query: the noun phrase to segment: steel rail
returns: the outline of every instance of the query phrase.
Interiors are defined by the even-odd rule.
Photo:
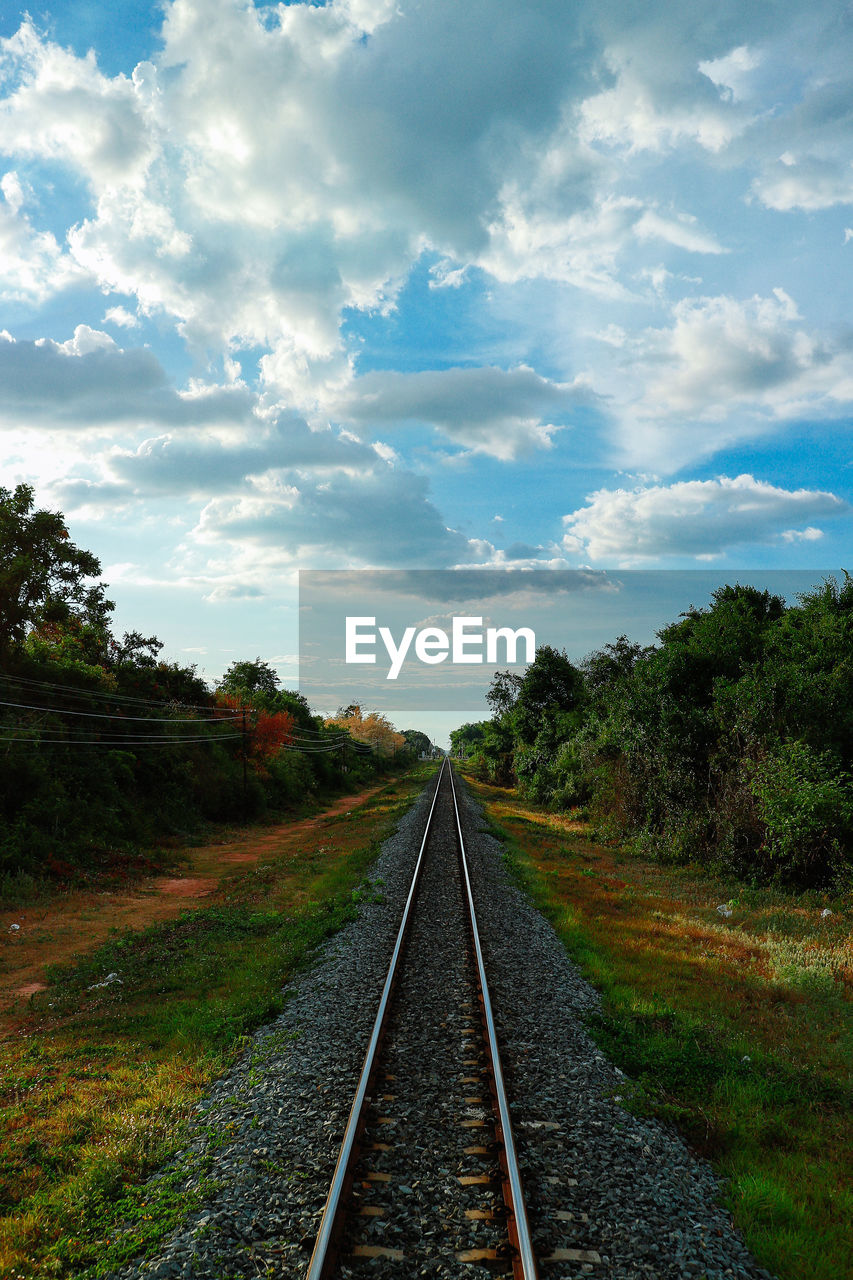
[[[514,1251],[512,1262],[514,1280],[538,1280],[538,1271],[529,1228],[508,1102],[501,1065],[499,1049],[486,976],[468,867],[452,768],[449,768],[462,867],[469,913],[469,920],[478,973],[483,1019],[489,1053],[495,1102],[498,1114],[500,1132],[497,1136],[502,1146],[501,1163],[505,1174],[504,1197],[508,1213],[507,1225]]]
[[[375,1020],[323,1214],[305,1280],[326,1280],[334,1263],[334,1249],[340,1224],[339,1215],[351,1175],[351,1162],[363,1124],[363,1110],[383,1033],[386,1015],[397,973],[398,962],[404,946],[413,904],[418,886],[425,849],[445,767],[449,768],[446,756],[440,770],[414,872]]]

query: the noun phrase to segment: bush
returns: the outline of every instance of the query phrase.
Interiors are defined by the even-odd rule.
[[[762,850],[769,860],[772,871],[782,879],[812,886],[824,885],[843,876],[851,867],[849,852],[853,835],[853,778],[838,767],[830,752],[817,752],[800,740],[781,743],[756,762],[748,763],[749,788],[756,801],[765,832]]]

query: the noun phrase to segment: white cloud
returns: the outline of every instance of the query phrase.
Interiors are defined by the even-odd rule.
[[[692,91],[674,91],[672,86],[662,86],[653,69],[646,65],[638,68],[633,57],[628,53],[621,58],[610,55],[611,71],[617,81],[613,86],[586,99],[580,107],[579,132],[581,139],[592,147],[603,146],[633,153],[645,151],[658,152],[670,151],[686,142],[712,152],[721,151],[744,126],[744,119],[729,108],[704,97],[698,84],[691,85]]]
[[[398,425],[413,422],[431,424],[464,448],[508,461],[537,448],[548,447],[552,434],[559,428],[548,419],[567,416],[578,404],[589,403],[592,398],[588,387],[581,384],[569,385],[554,383],[536,374],[532,369],[524,366],[507,371],[496,368],[456,368],[408,373],[378,371],[359,376],[335,407],[339,413],[350,420],[372,425]]]
[[[818,341],[801,326],[795,302],[779,288],[771,297],[754,297],[744,301],[726,296],[687,299],[675,305],[672,329],[645,334],[647,360],[663,368],[659,377],[650,381],[646,394],[649,407],[657,405],[657,412],[717,417],[728,411],[734,401],[771,402],[777,389],[788,387],[823,357]]]
[[[1,42],[2,66],[7,73],[14,67],[15,86],[0,106],[0,147],[8,153],[54,159],[73,164],[98,188],[111,183],[140,182],[154,153],[133,82],[122,75],[111,78],[99,73],[93,52],[81,58],[40,37],[33,24],[26,18],[15,35]]]
[[[782,541],[790,543],[805,542],[810,542],[819,540],[824,536],[823,531],[812,526],[809,526],[801,530],[790,529],[782,532],[781,537]]]
[[[814,331],[804,322],[793,299],[779,287],[770,296],[739,299],[728,295],[686,298],[673,306],[673,323],[667,328],[645,330],[633,336],[617,332],[598,335],[613,347],[619,374],[611,381],[613,411],[624,464],[673,471],[694,457],[710,454],[732,442],[768,433],[776,424],[808,415],[814,419],[833,420],[849,412],[853,401],[853,354],[844,340]]]
[[[796,209],[811,211],[827,209],[837,205],[853,204],[853,163],[846,156],[826,158],[808,154],[799,159],[786,151],[775,164],[769,162],[761,175],[754,180],[752,189],[765,205],[777,211],[786,212]]]
[[[300,478],[267,474],[238,498],[215,498],[204,507],[191,539],[194,548],[225,556],[233,574],[243,565],[250,581],[265,581],[270,574],[278,578],[295,566],[333,567],[388,566],[449,566],[469,556],[473,545],[459,533],[447,528],[429,498],[427,480],[408,473],[399,473],[381,465],[355,474],[337,473],[322,482],[308,475]]]
[[[183,430],[180,435],[168,434],[144,440],[134,450],[114,449],[106,460],[110,473],[132,487],[135,492],[150,496],[176,494],[200,496],[241,491],[247,477],[262,477],[271,472],[292,474],[369,471],[378,463],[376,450],[329,429],[312,431],[302,419],[283,415],[270,424],[255,423],[252,431],[231,433],[225,438],[215,433]]]
[[[103,323],[110,323],[121,328],[131,328],[138,327],[140,323],[139,318],[131,313],[123,306],[118,305],[107,309],[103,318]]]
[[[708,61],[701,61],[698,65],[700,72],[711,80],[726,101],[737,101],[749,97],[753,91],[753,72],[761,65],[762,56],[744,44],[733,49],[727,55]]]
[[[625,565],[674,556],[704,559],[718,556],[734,548],[792,540],[811,541],[821,536],[821,531],[811,525],[797,531],[788,525],[837,516],[849,510],[848,504],[830,493],[817,490],[785,490],[744,474],[735,478],[678,482],[674,484],[611,490],[603,489],[587,497],[586,505],[563,517],[565,551],[594,561],[613,560]]]
[[[160,50],[128,75],[111,75],[46,38],[29,19],[0,48],[0,146],[10,158],[0,185],[0,253],[5,301],[28,308],[75,284],[92,288],[85,310],[117,334],[147,319],[146,336],[184,337],[198,371],[225,368],[227,385],[174,387],[153,350],[123,349],[105,332],[81,324],[67,341],[0,341],[0,424],[56,437],[77,434],[93,455],[89,471],[66,470],[69,498],[94,511],[133,492],[153,502],[180,494],[210,501],[193,547],[237,547],[249,562],[264,529],[279,528],[287,548],[264,542],[262,558],[303,554],[381,563],[383,554],[450,560],[489,553],[451,532],[387,440],[405,452],[407,422],[433,427],[460,449],[510,461],[548,448],[559,427],[608,408],[624,462],[662,472],[806,413],[814,420],[840,417],[853,405],[853,361],[843,339],[818,324],[821,300],[798,287],[830,219],[789,218],[791,210],[824,210],[851,201],[849,39],[832,0],[756,7],[728,0],[626,11],[623,5],[434,0],[427,6],[370,0],[256,6],[245,0],[166,0]],[[435,365],[423,373],[355,372],[405,359],[435,317]],[[409,504],[415,514],[411,540],[396,547],[382,521]],[[592,432],[561,436],[560,463],[576,440],[580,459]],[[398,328],[390,317],[409,280],[408,311]],[[515,552],[536,551],[536,534],[519,528]],[[792,518],[777,528],[806,542],[812,536]],[[330,495],[365,509],[342,517]],[[91,431],[111,437],[98,458]],[[794,264],[789,227],[801,237]]]
[[[24,209],[27,195],[16,171],[7,171],[0,180],[0,192],[3,198],[0,202],[0,298],[5,302],[24,302],[39,303],[85,278],[85,274],[61,247],[51,232],[35,230]]]
[[[146,348],[122,349],[108,333],[78,324],[71,338],[61,343],[48,339],[16,341],[9,335],[0,335],[0,428],[54,427],[81,431],[111,429],[122,423],[126,428],[155,424],[183,425],[245,422],[250,419],[256,398],[243,386],[232,385],[179,392],[171,385],[155,354]]]
[[[513,7],[472,0],[465,6],[438,0],[426,10],[402,10],[382,0],[258,10],[237,0],[176,0],[165,8],[162,54],[127,76],[104,76],[91,55],[80,59],[41,36],[29,20],[1,47],[13,88],[0,105],[0,139],[11,153],[70,165],[91,189],[94,209],[67,231],[73,261],[105,289],[135,296],[143,313],[166,312],[199,352],[243,344],[269,348],[263,376],[308,407],[314,386],[347,378],[339,325],[345,309],[391,307],[413,263],[427,248],[444,255],[432,283],[460,287],[470,266],[479,264],[505,282],[543,275],[611,296],[627,296],[618,278],[620,253],[650,239],[699,254],[721,252],[718,240],[688,213],[614,191],[621,169],[592,151],[577,120],[606,47],[582,54],[574,18],[553,5],[529,9],[521,24]],[[697,115],[709,121],[708,103],[698,104]],[[693,80],[712,87],[693,67]]]

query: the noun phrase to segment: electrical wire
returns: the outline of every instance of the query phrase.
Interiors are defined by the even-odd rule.
[[[224,714],[237,718],[243,714],[243,708],[228,708],[221,705],[209,704],[205,705],[184,703],[179,699],[149,699],[67,685],[0,673],[0,679],[31,688],[42,688],[60,692],[79,698],[92,698],[110,702],[162,708],[172,702],[187,710],[199,710],[208,712],[211,718],[219,718]],[[323,731],[304,728],[305,733],[319,733]],[[246,710],[257,710],[247,706]],[[284,714],[289,714],[285,708]]]
[[[114,749],[124,747],[136,751],[144,746],[179,746],[189,743],[208,743],[223,740],[219,738],[212,739],[207,737],[187,738],[153,738],[144,742],[135,741],[127,742],[121,739],[79,739],[75,740],[59,739],[43,739],[0,736],[0,742],[24,746],[39,747],[45,745],[90,746],[110,747]],[[242,734],[228,735],[238,740]]]
[[[64,708],[46,707],[42,705],[30,704],[0,700],[0,706],[5,706],[62,715],[71,715],[81,717],[123,721],[140,721],[148,723],[172,724],[203,723],[214,723],[218,721],[222,723],[229,723],[238,716],[209,717],[202,719],[196,717],[189,719],[183,717],[173,718],[163,717],[120,715],[109,715],[105,713],[86,712],[77,710]]]
[[[43,713],[45,715],[74,716],[87,719],[96,719],[125,725],[130,722],[150,724],[153,730],[163,725],[180,725],[191,733],[162,735],[157,733],[114,733],[108,737],[86,738],[72,728],[64,734],[57,734],[55,725],[45,730],[38,725],[13,727],[11,735],[0,734],[0,742],[22,745],[88,745],[111,746],[176,745],[182,743],[221,741],[245,738],[246,728],[240,733],[197,734],[200,724],[217,725],[229,728],[242,719],[245,727],[248,709],[244,708],[229,714],[216,714],[200,717],[141,716],[101,713],[0,700],[0,706]],[[290,732],[288,742],[280,744],[280,749],[310,753],[328,754],[351,745],[357,754],[369,754],[376,750],[376,746],[354,739],[345,729],[330,733],[319,729],[311,730],[301,725]],[[15,680],[37,687],[52,687],[69,693],[68,686],[49,686],[49,682],[29,681],[25,678],[2,676],[7,680]],[[73,696],[87,697],[96,696],[112,700],[112,695],[85,690],[70,690]],[[165,704],[127,698],[127,702],[160,708]],[[0,724],[0,730],[11,727]]]
[[[136,705],[162,707],[169,699],[152,699],[75,686],[0,673],[0,680],[33,688],[43,688],[62,692],[77,697],[93,698],[114,702],[123,702]],[[211,711],[215,708],[209,704],[186,704],[177,699],[171,699],[190,710],[199,710]]]

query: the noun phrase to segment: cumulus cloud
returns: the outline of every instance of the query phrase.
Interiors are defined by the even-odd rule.
[[[406,565],[449,566],[471,554],[471,543],[459,533],[447,528],[428,496],[428,482],[423,477],[379,467],[354,474],[336,473],[321,483],[312,477],[265,476],[238,498],[215,498],[205,506],[193,535],[193,543],[215,549],[226,543],[238,546],[256,558],[252,576],[304,564],[315,566]]]
[[[811,211],[827,209],[837,205],[853,204],[853,163],[845,158],[825,158],[808,154],[799,159],[787,150],[776,162],[765,166],[761,175],[754,180],[752,188],[765,205],[778,211],[787,212],[796,209]]]
[[[786,490],[755,479],[750,474],[736,477],[612,490],[602,489],[587,498],[586,505],[563,517],[565,532],[563,543],[566,552],[596,561],[615,560],[624,565],[672,556],[711,559],[737,547],[798,540],[812,541],[821,536],[821,531],[810,524],[798,531],[788,526],[836,516],[849,511],[849,505],[831,493],[817,490]]]
[[[0,423],[18,431],[25,426],[46,426],[85,429],[126,424],[183,425],[244,422],[250,415],[255,399],[245,386],[200,387],[179,393],[169,381],[155,354],[146,348],[121,349],[108,334],[85,325],[77,325],[73,337],[62,343],[49,339],[17,341],[7,333],[0,334]]]
[[[606,400],[625,455],[642,468],[665,469],[798,415],[837,417],[853,404],[853,362],[842,337],[821,332],[791,276],[756,259],[757,239],[786,268],[792,210],[826,210],[853,200],[850,161],[850,37],[832,0],[753,7],[736,0],[626,10],[624,4],[434,0],[421,6],[378,0],[256,5],[240,0],[166,0],[158,49],[129,74],[107,75],[94,57],[62,49],[28,19],[0,47],[0,144],[11,168],[0,180],[0,243],[6,300],[26,307],[87,282],[105,326],[182,336],[199,370],[226,367],[228,385],[174,387],[151,349],[121,349],[107,334],[81,324],[68,342],[0,340],[0,424],[116,433],[97,479],[69,480],[68,498],[96,507],[131,493],[211,498],[192,545],[259,547],[262,529],[279,527],[289,546],[332,558],[334,543],[359,562],[435,554],[440,564],[488,553],[453,534],[388,445],[348,439],[341,425],[366,438],[411,422],[432,427],[459,449],[509,460],[549,446],[558,429]],[[461,367],[357,375],[363,334],[386,334],[381,363],[391,365],[434,315],[455,309],[459,324],[434,363]],[[383,512],[412,507],[411,541],[389,539]],[[367,508],[382,537],[369,536],[367,514],[338,515],[345,499]],[[792,517],[778,530],[807,542],[811,534]],[[402,297],[410,309],[397,331],[388,320]],[[581,449],[580,431],[557,439]],[[540,553],[525,542],[504,554]]]
[[[549,419],[565,417],[578,405],[593,400],[589,388],[580,383],[572,385],[554,383],[536,374],[532,369],[524,366],[507,371],[496,368],[456,368],[408,373],[378,370],[359,377],[336,407],[341,415],[354,422],[385,426],[416,422],[433,425],[449,438],[472,452],[481,452],[506,460],[550,444],[550,436],[559,428]]]
[[[142,494],[163,496],[168,494],[201,495],[236,491],[247,477],[285,470],[318,472],[369,469],[377,464],[377,454],[373,449],[329,429],[312,431],[302,419],[283,416],[270,425],[258,424],[252,435],[222,440],[215,435],[183,432],[178,436],[168,434],[144,440],[135,450],[116,449],[109,456],[107,464],[112,473]]]
[[[140,323],[139,318],[131,313],[123,306],[118,305],[107,309],[103,318],[103,323],[110,323],[122,328],[131,328],[138,327]]]
[[[726,101],[732,102],[751,97],[753,90],[754,73],[763,60],[762,55],[745,45],[740,45],[721,57],[699,63],[698,68],[701,73],[709,78]]]
[[[772,401],[775,390],[792,385],[817,362],[825,363],[825,353],[816,339],[804,330],[794,301],[780,288],[770,297],[754,297],[745,301],[726,296],[687,299],[675,305],[672,329],[646,334],[647,358],[665,367],[660,377],[649,384],[648,399],[665,412],[716,417],[737,400]]]
[[[687,141],[711,152],[719,152],[745,124],[740,114],[712,99],[711,93],[703,92],[698,78],[691,87],[692,92],[676,92],[671,85],[661,92],[660,78],[646,64],[638,66],[635,56],[612,54],[609,60],[615,83],[609,88],[586,99],[580,107],[580,137],[591,146],[602,145],[630,153],[645,151],[658,152],[668,151]]]
[[[360,3],[284,6],[262,12],[236,0],[176,0],[165,9],[162,55],[126,76],[104,77],[92,56],[77,58],[41,36],[29,20],[2,47],[16,86],[0,105],[0,142],[10,152],[68,164],[90,185],[95,211],[68,231],[73,257],[106,288],[136,295],[144,311],[166,310],[196,344],[247,342],[323,361],[339,347],[338,325],[343,309],[389,305],[413,262],[427,245],[471,258],[487,240],[482,215],[494,204],[509,158],[555,121],[571,70],[581,66],[572,21],[551,5],[531,10],[521,25],[514,12],[477,0],[461,7],[444,0],[424,10]],[[489,57],[482,58],[482,32],[489,28]]]
[[[806,416],[831,421],[848,413],[853,402],[853,352],[844,336],[817,332],[804,321],[793,299],[779,287],[770,296],[741,299],[727,295],[685,298],[673,306],[671,326],[632,334],[615,328],[598,335],[614,352],[614,409],[622,459],[630,465],[673,471],[699,455],[710,454],[732,442],[767,433],[780,423]]]
[[[59,244],[52,232],[35,230],[24,209],[26,194],[16,171],[7,171],[0,180],[0,262],[2,266],[0,277],[0,298],[5,302],[23,302],[39,303],[85,278],[85,274],[79,266]]]
[[[129,75],[105,76],[91,54],[79,59],[40,34],[29,20],[1,46],[12,89],[0,103],[0,142],[10,153],[68,165],[90,186],[94,209],[67,230],[72,261],[106,289],[136,296],[143,311],[169,313],[198,349],[244,343],[272,349],[265,373],[287,384],[316,361],[320,380],[342,346],[339,323],[346,309],[391,307],[413,263],[426,249],[444,255],[438,282],[459,284],[468,266],[479,264],[506,281],[540,275],[618,294],[616,258],[622,249],[651,239],[702,255],[722,248],[688,210],[664,210],[615,190],[620,170],[592,144],[610,139],[608,122],[637,120],[622,99],[656,101],[650,116],[671,121],[654,127],[646,146],[717,128],[720,137],[702,145],[722,145],[730,127],[711,123],[726,114],[713,85],[672,35],[691,30],[687,15],[649,24],[656,38],[628,55],[609,44],[609,18],[550,4],[528,7],[521,23],[515,7],[474,0],[463,6],[442,0],[422,9],[362,1],[315,6],[296,4],[262,11],[236,0],[175,0],[165,8],[161,54]],[[733,14],[718,14],[718,44]],[[613,88],[597,94],[602,75],[617,79]]]
[[[77,515],[92,519],[98,519],[127,505],[132,495],[124,484],[110,480],[93,480],[86,478],[70,478],[49,485],[48,490],[51,502],[56,502],[65,513],[73,511]]]

